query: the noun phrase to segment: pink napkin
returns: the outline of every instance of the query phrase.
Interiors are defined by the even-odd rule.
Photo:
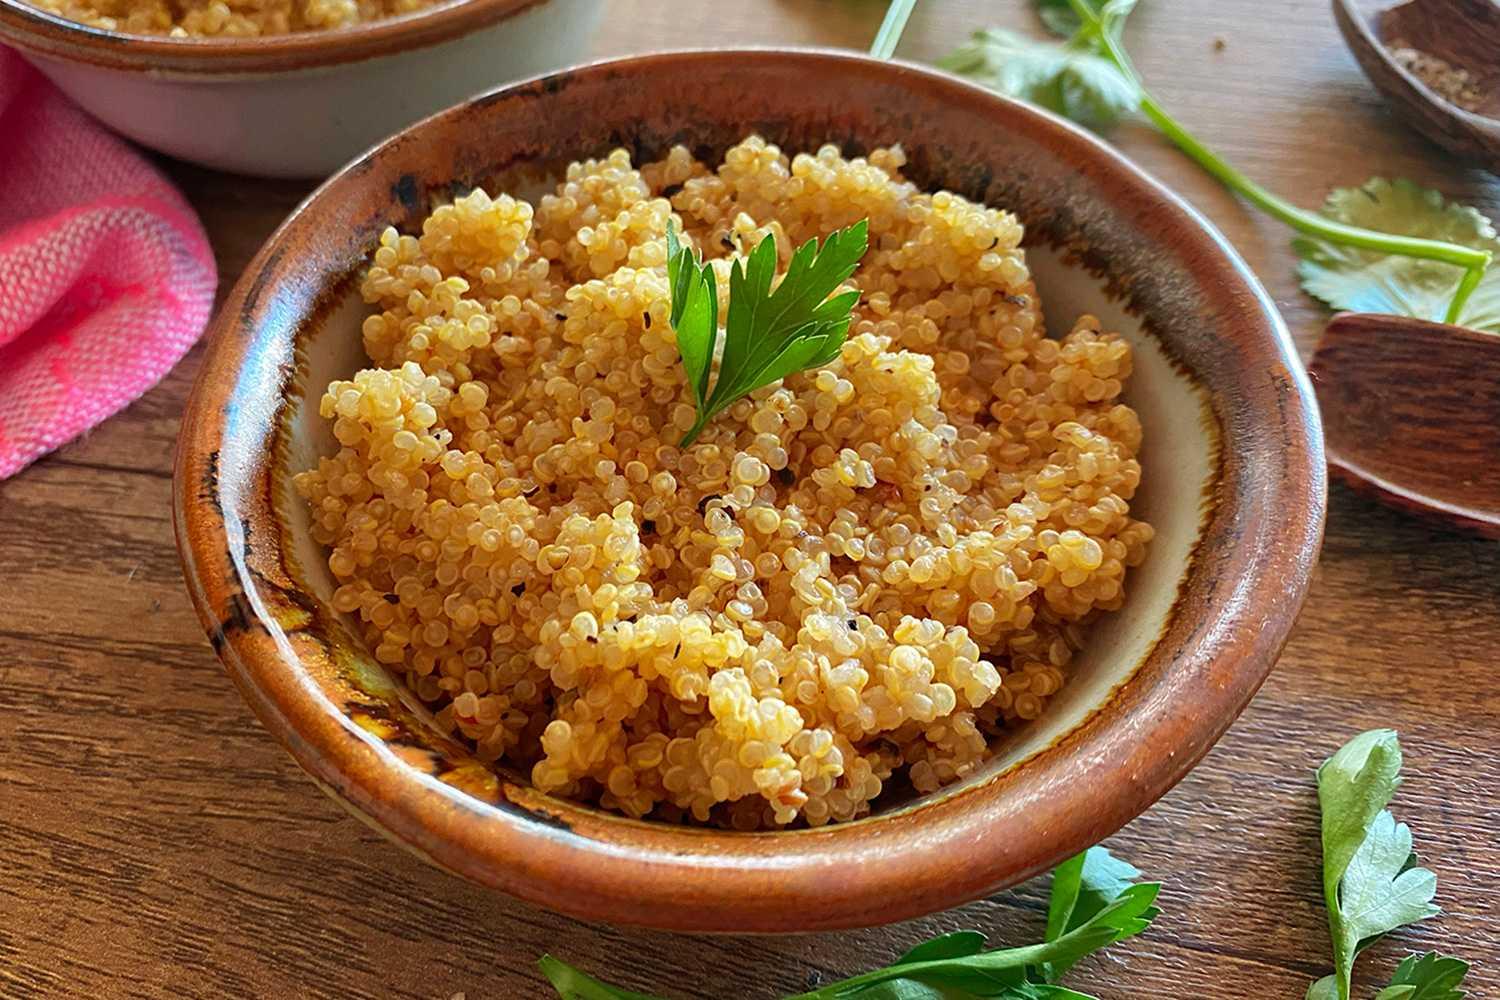
[[[83,113],[15,53],[0,46],[0,480],[115,413],[159,381],[198,338],[209,316],[216,282],[215,262],[200,224],[188,204],[143,157]]]

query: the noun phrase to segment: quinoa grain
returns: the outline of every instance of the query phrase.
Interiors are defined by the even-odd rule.
[[[164,34],[176,37],[250,37],[339,28],[413,12],[431,6],[437,0],[235,0],[231,3],[224,0],[26,0],[43,11],[101,29],[138,34]]]
[[[538,788],[629,814],[750,829],[858,818],[898,775],[924,793],[973,773],[1007,725],[1041,716],[1081,641],[1079,624],[1123,604],[1125,569],[1143,559],[1152,528],[1130,517],[1142,428],[1119,396],[1132,367],[1129,345],[1085,315],[1061,341],[1047,340],[1015,217],[945,192],[923,194],[902,177],[899,147],[848,160],[833,146],[794,156],[751,136],[711,169],[680,148],[637,170],[624,151],[571,165],[559,187],[535,205],[477,190],[434,212],[418,236],[386,231],[361,286],[376,311],[363,325],[364,347],[375,366],[329,386],[319,405],[341,448],[295,479],[338,585],[333,606],[359,618],[370,646],[481,758],[527,768]],[[863,293],[847,343],[834,363],[757,391],[711,422],[691,448],[676,445],[693,416],[672,331],[663,239],[670,218],[723,272],[740,249],[774,233],[784,264],[793,245],[868,217],[872,246],[854,281]]]

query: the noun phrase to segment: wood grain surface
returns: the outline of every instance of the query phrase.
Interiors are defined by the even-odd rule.
[[[196,351],[157,388],[113,421],[0,485],[0,997],[149,997],[528,998],[548,995],[533,963],[544,949],[636,988],[682,998],[768,998],[884,963],[917,939],[945,929],[976,926],[1001,943],[1026,941],[1043,926],[1045,880],[929,919],[864,932],[759,938],[675,936],[583,924],[473,888],[400,852],[322,795],[261,729],[223,674],[188,605],[172,541],[169,472],[177,421],[200,355]],[[1255,702],[1201,767],[1109,845],[1165,884],[1162,917],[1145,936],[1079,968],[1070,984],[1109,997],[1298,998],[1328,968],[1311,768],[1346,738],[1371,725],[1398,727],[1406,746],[1408,780],[1394,804],[1438,878],[1443,917],[1377,944],[1360,963],[1367,997],[1404,950],[1437,947],[1475,960],[1475,996],[1500,991],[1499,697],[1493,692],[1500,630],[1500,547],[1391,512],[1337,486],[1314,592],[1283,660]],[[1309,0],[1149,0],[1133,19],[1127,41],[1159,98],[1251,175],[1305,204],[1376,173],[1407,176],[1494,211],[1500,192],[1488,175],[1463,171],[1389,115],[1340,43],[1326,3]],[[801,42],[864,47],[884,6],[875,0],[746,0],[718,5],[614,0],[591,52],[600,55],[692,44]],[[1146,129],[1124,127],[1115,141],[1215,220],[1263,278],[1308,354],[1327,316],[1296,288],[1285,230],[1248,212]],[[247,180],[166,164],[205,219],[226,287],[308,186]],[[982,24],[1034,27],[1021,2],[926,0],[915,13],[900,54],[933,59]]]
[[[1323,415],[1328,465],[1352,486],[1394,504],[1498,540],[1500,532],[1500,422],[1500,336],[1407,318],[1366,314],[1343,314],[1330,321],[1308,366]]]

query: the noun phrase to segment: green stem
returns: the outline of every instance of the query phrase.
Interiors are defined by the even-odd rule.
[[[889,59],[893,56],[901,35],[916,4],[916,0],[892,0],[870,50],[870,55],[878,59]]]
[[[1175,145],[1213,177],[1269,215],[1301,233],[1337,244],[1388,254],[1431,260],[1459,267],[1466,271],[1450,304],[1445,322],[1456,323],[1463,307],[1492,261],[1488,251],[1432,240],[1389,234],[1339,223],[1320,214],[1297,207],[1266,190],[1228,164],[1181,125],[1143,88],[1131,61],[1112,32],[1105,29],[1087,0],[1068,0],[1087,27],[1093,31],[1105,54],[1139,89],[1141,110]]]
[[[705,408],[705,411],[700,413],[696,421],[680,442],[679,448],[684,449],[690,446],[696,439],[712,417],[717,411]]]
[[[969,964],[969,960],[939,959],[930,961],[887,966],[806,992],[786,997],[782,1000],[827,1000],[885,980],[900,978],[918,978],[922,973],[946,967],[960,967]],[[983,953],[988,960],[986,967],[996,970],[1039,965],[1047,961],[1063,948],[1064,937],[1047,942],[1016,948]]]
[[[1340,879],[1334,879],[1331,884],[1324,878],[1325,904],[1334,956],[1334,976],[1338,1000],[1351,1000],[1352,988],[1352,957],[1348,953],[1344,941],[1345,935],[1340,913],[1338,894]]]
[[[1469,268],[1455,291],[1454,296],[1450,303],[1444,322],[1450,324],[1458,324],[1460,315],[1463,307],[1482,279],[1487,268],[1489,255],[1486,254],[1486,264],[1482,266]]]

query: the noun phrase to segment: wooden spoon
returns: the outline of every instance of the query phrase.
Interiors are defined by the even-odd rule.
[[[1454,326],[1379,314],[1340,314],[1329,323],[1309,367],[1324,422],[1327,460],[1333,472],[1348,483],[1400,508],[1434,515],[1454,525],[1500,539],[1500,337]]]
[[[1381,10],[1377,0],[1334,0],[1333,9],[1340,31],[1368,78],[1414,128],[1451,152],[1480,163],[1493,172],[1500,172],[1500,57],[1500,6],[1492,0],[1413,0]],[[1473,111],[1457,105],[1434,90],[1395,60],[1389,47],[1394,41],[1439,58],[1468,73],[1480,96]]]

